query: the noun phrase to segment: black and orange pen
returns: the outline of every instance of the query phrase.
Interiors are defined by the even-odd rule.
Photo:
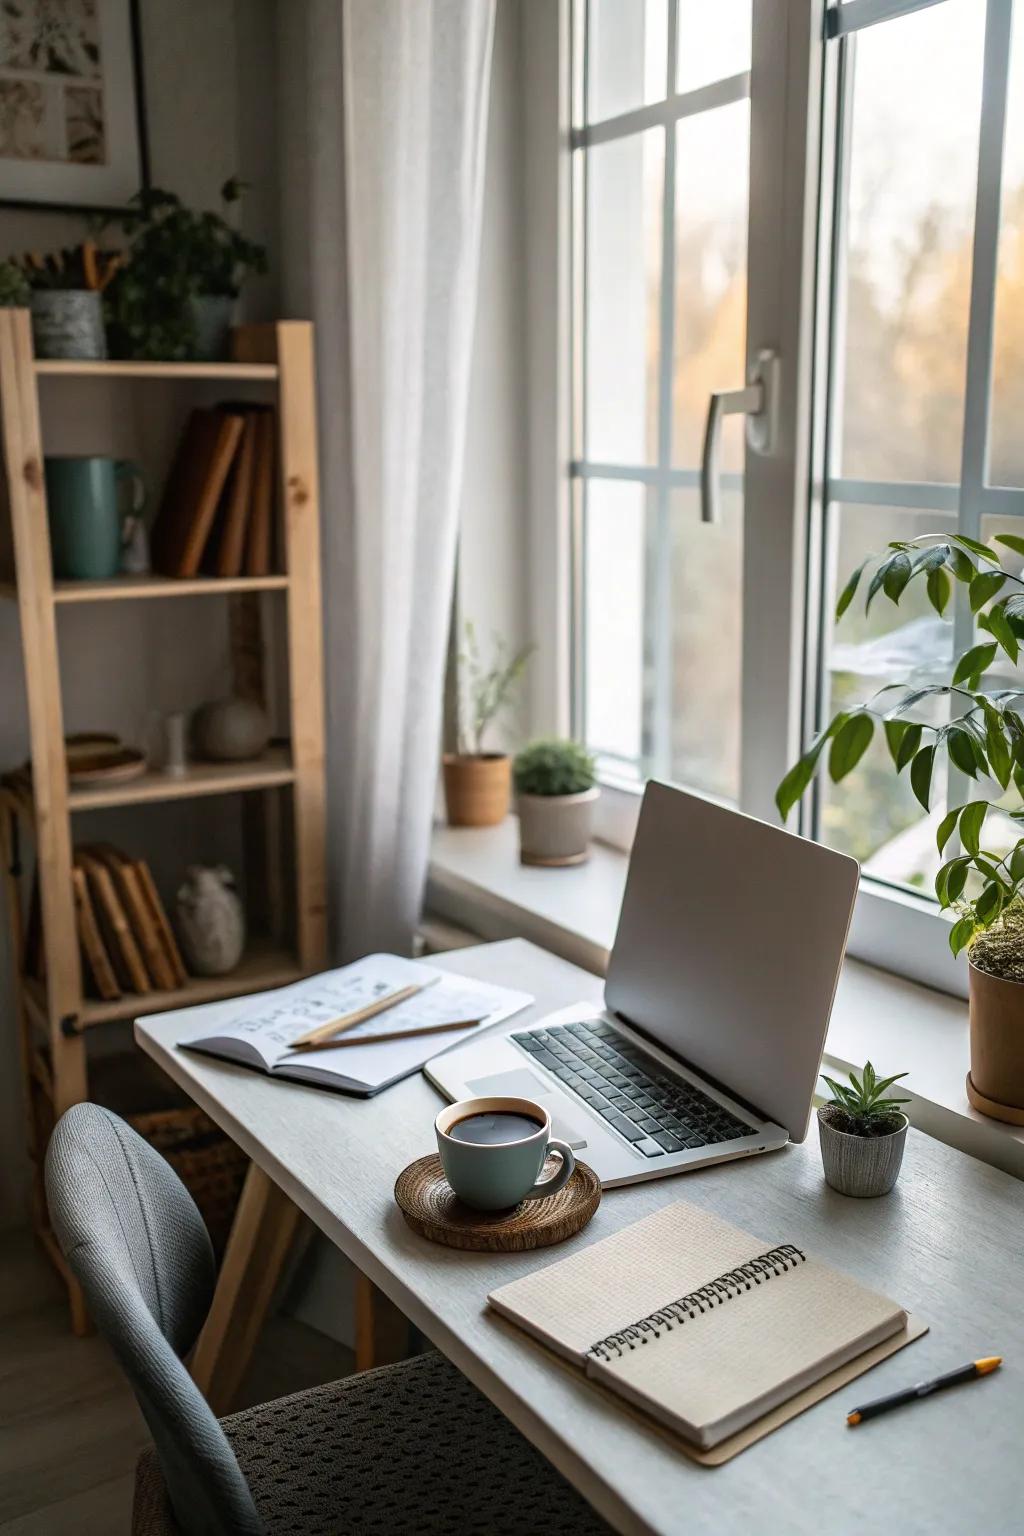
[[[847,1424],[852,1427],[894,1409],[958,1384],[989,1374],[1000,1366],[1002,1357],[994,1356],[979,1359],[946,1374],[885,1397],[873,1401],[850,1412],[847,1416]]]

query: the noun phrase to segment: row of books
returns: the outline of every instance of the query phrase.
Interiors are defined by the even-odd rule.
[[[76,920],[86,994],[108,1001],[118,1000],[124,992],[144,994],[159,990],[173,990],[184,986],[188,977],[174,934],[146,860],[134,859],[110,844],[87,844],[75,848],[72,874]],[[26,972],[41,978],[44,970],[37,884],[32,896],[26,940]]]
[[[275,558],[276,413],[271,405],[232,402],[192,411],[175,455],[151,534],[151,557],[154,570],[166,576],[185,579],[204,573],[221,578],[269,575]]]

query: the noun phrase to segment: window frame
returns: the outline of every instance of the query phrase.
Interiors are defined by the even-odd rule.
[[[743,624],[744,691],[740,804],[752,813],[774,821],[773,791],[781,772],[820,720],[827,559],[825,495],[863,505],[925,506],[965,517],[960,529],[977,537],[982,514],[1024,515],[1024,489],[986,485],[992,363],[1012,0],[987,0],[961,485],[867,482],[825,475],[827,389],[810,387],[833,366],[836,311],[821,290],[835,283],[834,261],[815,262],[813,247],[835,216],[837,155],[843,152],[843,125],[838,120],[842,60],[854,51],[857,31],[946,0],[759,0],[754,9],[754,78],[774,68],[787,88],[751,98],[751,180],[767,174],[770,195],[751,199],[750,247],[765,252],[749,279],[747,361],[765,336],[777,340],[784,365],[782,415],[790,418],[784,464],[747,455],[746,481],[760,477],[767,500],[778,508],[788,494],[793,515],[774,518],[773,538],[754,540],[770,557],[754,571],[745,528],[744,589],[751,592],[779,580],[788,586],[783,603]],[[541,616],[538,670],[548,675],[533,723],[564,731],[578,727],[580,699],[582,484],[599,473],[654,485],[663,502],[672,487],[694,483],[694,471],[670,469],[667,452],[657,466],[607,466],[582,460],[572,385],[582,365],[580,319],[571,266],[582,230],[583,207],[570,166],[577,149],[611,134],[611,127],[572,128],[572,50],[580,48],[579,16],[584,0],[527,0],[524,25],[526,67],[540,60],[541,39],[552,42],[551,13],[557,14],[557,91],[531,91],[532,120],[556,131],[527,136],[526,191],[540,174],[536,164],[558,144],[557,214],[536,225],[533,201],[526,233],[530,273],[553,269],[554,305],[534,285],[529,294],[531,430],[558,443],[556,453],[533,458],[531,536],[535,617]],[[949,955],[935,903],[864,876],[850,939],[850,954],[946,991],[966,995],[966,965]],[[629,851],[643,787],[605,772],[597,831],[605,841]],[[680,120],[679,97],[694,111],[716,99],[722,84],[735,93],[742,75],[621,115],[641,126]],[[748,663],[756,671],[767,646],[784,664],[747,711]],[[963,646],[971,619],[964,595],[955,616],[954,643]],[[674,196],[664,202],[663,251],[674,241]],[[673,68],[677,4],[669,0],[668,68]],[[802,809],[800,830],[813,832],[814,802]],[[557,517],[551,518],[552,457],[558,485]],[[672,418],[659,408],[659,449]],[[540,406],[534,386],[554,379]],[[981,429],[968,416],[981,400]],[[550,263],[552,234],[557,236],[558,261]],[[952,770],[947,796],[959,794]],[[666,130],[666,162],[675,136]]]

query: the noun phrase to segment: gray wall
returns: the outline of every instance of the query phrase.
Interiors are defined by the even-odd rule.
[[[141,0],[143,48],[153,182],[203,207],[216,206],[220,184],[236,170],[253,184],[243,213],[248,231],[269,246],[271,272],[277,270],[275,0]],[[228,682],[223,608],[217,602],[203,599],[170,603],[119,604],[64,610],[58,623],[67,729],[110,728],[136,741],[147,734],[154,712],[187,707],[223,692]],[[88,385],[50,379],[43,402],[48,445],[57,451],[125,453],[140,457],[158,477],[187,401],[171,399],[166,386]],[[27,1173],[5,913],[0,934],[0,1228],[25,1217]],[[116,836],[150,854],[166,890],[180,872],[173,845],[185,831],[212,857],[233,856],[211,802],[177,817],[154,815],[140,825],[127,816],[75,827],[86,835]],[[0,768],[14,767],[28,756],[27,722],[16,606],[6,600],[0,603]],[[82,222],[64,214],[0,208],[0,254],[81,240]],[[254,286],[246,301],[253,319],[277,312],[276,281],[271,277]]]

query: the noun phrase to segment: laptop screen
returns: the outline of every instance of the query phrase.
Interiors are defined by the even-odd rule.
[[[607,1006],[786,1130],[795,1142],[806,1136],[823,1046],[859,881],[857,861],[784,830],[653,780],[645,792],[606,984]]]

